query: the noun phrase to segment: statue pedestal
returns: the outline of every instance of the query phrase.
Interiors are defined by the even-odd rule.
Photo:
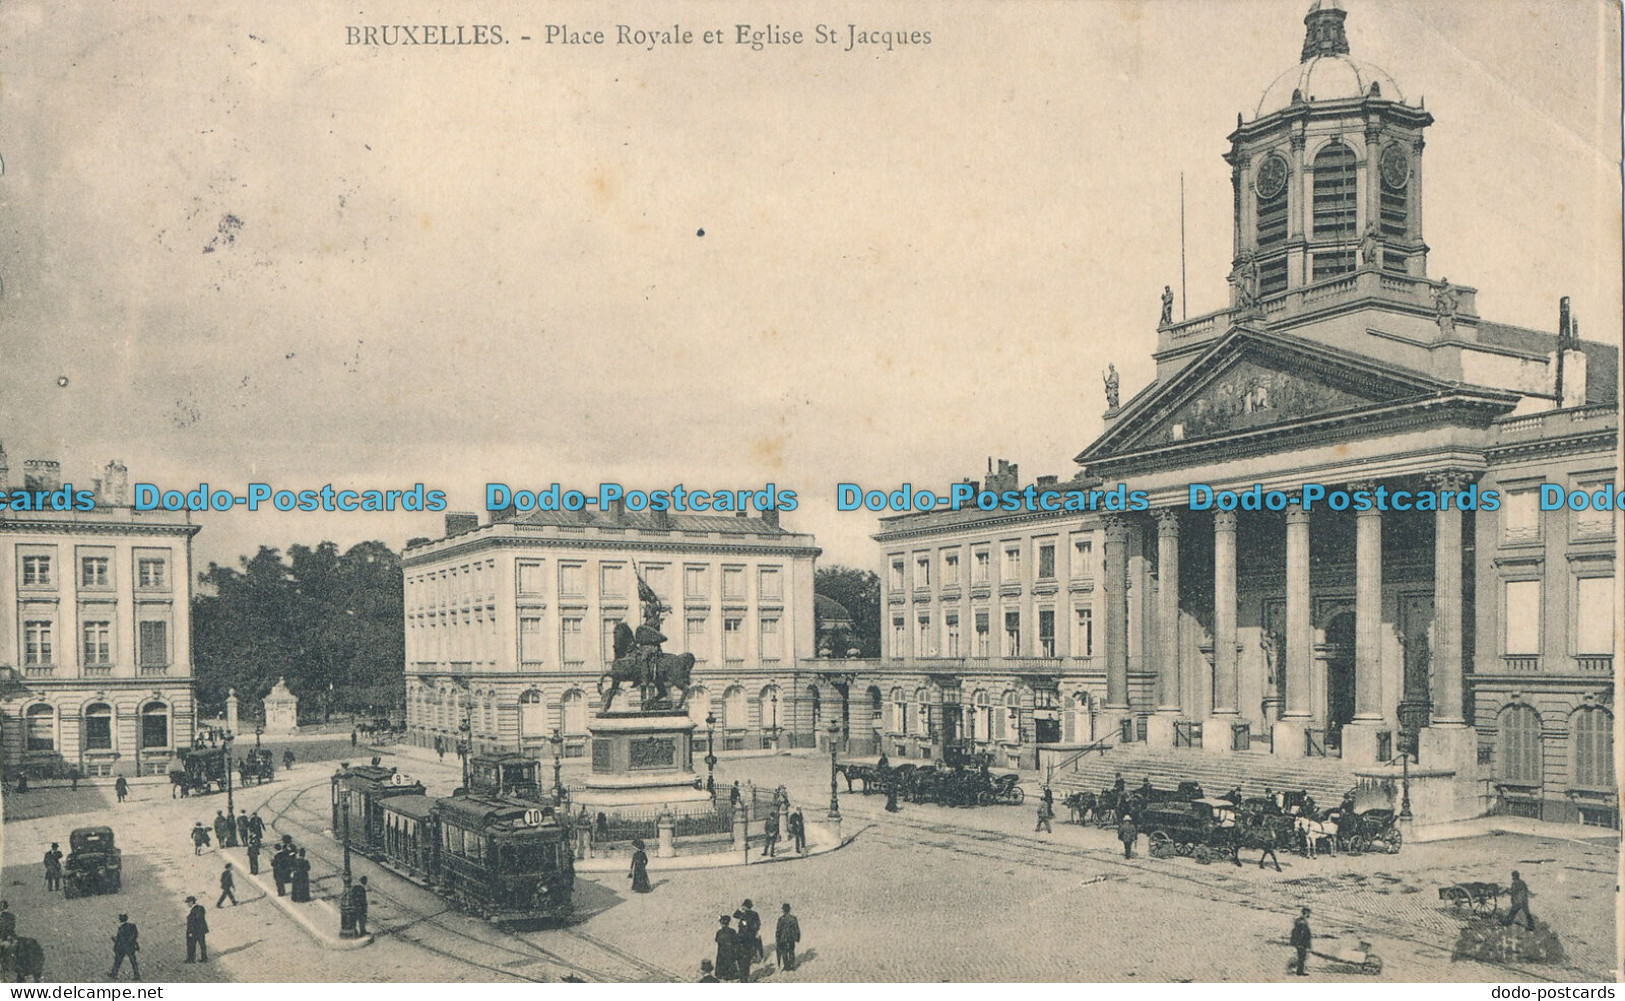
[[[573,809],[585,807],[590,815],[642,814],[668,808],[675,817],[711,812],[712,801],[693,769],[692,739],[695,723],[685,712],[665,710],[642,712],[614,712],[597,715],[587,725],[591,738],[591,769],[583,790],[572,798]]]

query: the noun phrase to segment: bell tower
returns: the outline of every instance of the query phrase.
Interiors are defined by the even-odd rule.
[[[1245,279],[1233,281],[1233,307],[1250,305],[1236,297],[1263,299],[1367,268],[1425,277],[1427,248],[1422,229],[1422,172],[1423,132],[1433,119],[1420,104],[1408,105],[1397,83],[1384,70],[1351,57],[1340,0],[1315,0],[1304,19],[1305,34],[1299,63],[1281,74],[1265,91],[1249,122],[1240,113],[1225,158],[1233,170],[1234,268]]]

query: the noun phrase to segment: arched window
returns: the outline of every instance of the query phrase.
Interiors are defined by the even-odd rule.
[[[1063,740],[1070,743],[1074,742],[1081,743],[1087,741],[1092,736],[1089,730],[1088,703],[1088,694],[1084,692],[1075,692],[1066,700],[1063,715]]]
[[[48,704],[41,703],[30,707],[26,713],[26,730],[27,750],[32,751],[53,751],[56,745],[56,709]]]
[[[999,715],[997,723],[997,740],[1016,743],[1020,738],[1019,729],[1019,697],[1015,691],[1007,691],[1004,695],[1003,700],[1004,710]]]
[[[897,733],[907,733],[907,705],[904,690],[900,687],[894,687],[891,692],[892,716],[890,731]]]
[[[141,749],[157,748],[164,748],[170,746],[169,707],[163,702],[152,702],[143,707],[141,713]]]
[[[884,704],[882,692],[877,686],[869,686],[867,694],[871,715],[872,724],[875,730],[882,730],[884,713]]]
[[[1542,782],[1541,723],[1539,715],[1533,708],[1526,705],[1514,704],[1506,707],[1501,713],[1498,726],[1499,746],[1499,776],[1503,781],[1527,785],[1538,785]]]
[[[737,685],[729,688],[724,694],[724,727],[731,730],[742,730],[748,726],[748,712],[746,696],[743,688]]]
[[[113,711],[111,706],[105,703],[93,703],[84,709],[84,727],[83,748],[88,751],[113,751]]]
[[[993,731],[992,718],[992,709],[989,693],[984,690],[977,690],[972,697],[975,708],[974,740],[985,742],[991,740]]]
[[[820,691],[816,685],[811,685],[808,689],[807,693],[809,701],[812,727],[816,730],[822,723],[822,699]]]
[[[573,689],[564,695],[561,701],[564,734],[575,736],[587,733],[587,703],[584,694],[578,689]]]
[[[915,732],[924,735],[931,733],[931,701],[927,688],[917,688],[914,694],[915,716],[909,727]]]
[[[698,729],[703,729],[706,725],[706,719],[711,712],[711,699],[708,690],[703,686],[696,686],[688,694],[688,715]]]
[[[1347,144],[1335,142],[1323,148],[1313,160],[1313,238],[1319,240],[1327,239],[1352,240],[1357,236],[1357,213],[1358,197],[1356,156]]]
[[[546,706],[543,695],[538,689],[531,689],[522,693],[519,697],[521,736],[535,737],[548,735],[549,730]]]
[[[770,685],[763,688],[759,694],[759,716],[761,727],[764,731],[780,726],[780,714],[783,709],[780,689],[774,685]]]
[[[484,697],[484,733],[495,735],[497,728],[497,717],[493,692],[487,691]]]
[[[1600,707],[1582,707],[1571,718],[1571,741],[1574,769],[1572,784],[1580,787],[1611,790],[1615,788],[1615,775],[1613,757],[1613,722],[1611,713]]]

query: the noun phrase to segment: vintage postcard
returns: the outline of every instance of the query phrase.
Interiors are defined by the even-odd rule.
[[[0,0],[0,974],[29,984],[384,983],[978,982],[1567,984],[1594,998],[1619,976],[1616,666],[1621,644],[1621,7],[1611,0],[1082,0],[1075,2],[306,3]]]

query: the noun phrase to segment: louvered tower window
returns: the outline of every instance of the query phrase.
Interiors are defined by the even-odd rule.
[[[1313,231],[1315,239],[1355,239],[1357,235],[1357,213],[1358,193],[1356,159],[1351,147],[1337,142],[1323,149],[1314,159],[1313,204]]]

